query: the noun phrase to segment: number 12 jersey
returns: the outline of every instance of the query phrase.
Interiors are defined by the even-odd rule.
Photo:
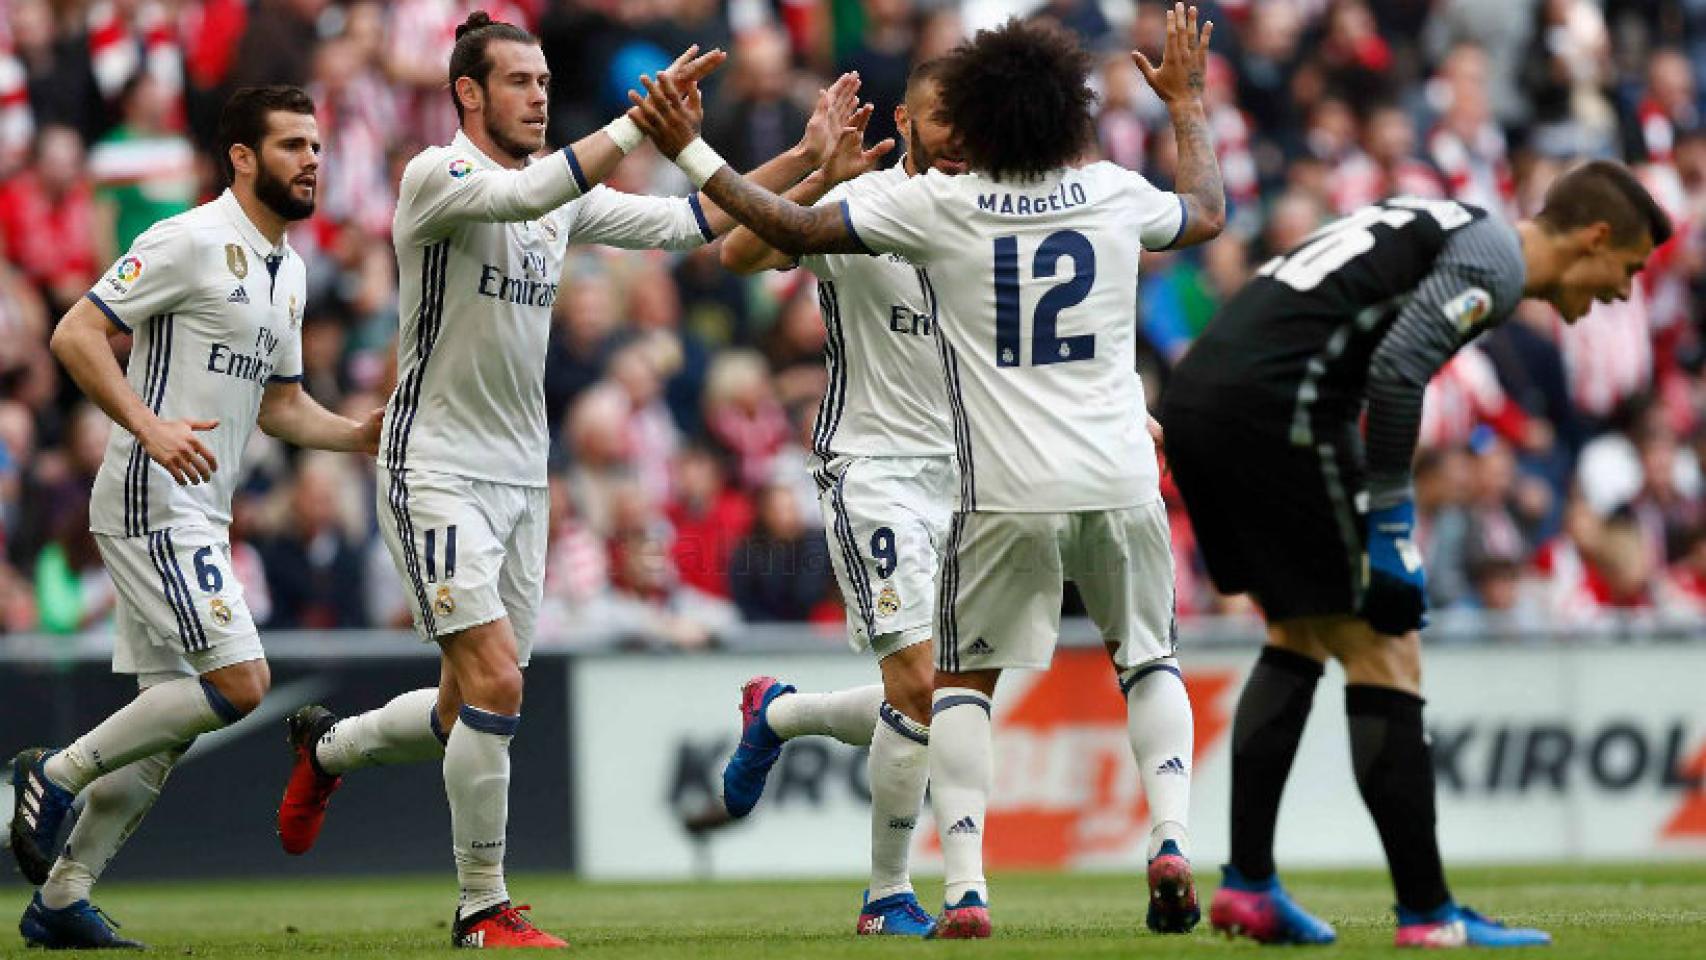
[[[932,170],[878,196],[850,196],[841,205],[849,229],[871,253],[894,253],[926,269],[928,305],[936,317],[960,476],[959,509],[970,512],[1070,512],[1126,508],[1159,499],[1159,477],[1136,360],[1138,268],[1141,251],[1170,247],[1184,232],[1186,213],[1180,197],[1157,189],[1136,173],[1104,161],[1031,179],[995,179],[976,172],[954,177]]]

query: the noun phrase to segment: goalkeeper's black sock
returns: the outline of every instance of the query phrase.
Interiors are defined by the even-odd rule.
[[[1423,913],[1434,910],[1450,900],[1436,839],[1435,778],[1422,720],[1423,700],[1407,692],[1373,685],[1355,684],[1346,687],[1346,706],[1349,722],[1352,757],[1359,789],[1381,836],[1399,905]]]
[[[1274,874],[1273,841],[1281,796],[1310,711],[1315,689],[1324,667],[1310,657],[1267,645],[1244,687],[1236,711],[1232,732],[1233,754],[1231,821],[1231,864],[1248,880],[1264,880]]]

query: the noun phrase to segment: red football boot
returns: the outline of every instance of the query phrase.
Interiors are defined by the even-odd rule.
[[[452,929],[452,942],[455,947],[474,949],[561,949],[570,946],[567,942],[535,927],[521,912],[532,909],[527,905],[513,906],[507,901],[465,918],[456,919]]]
[[[325,773],[315,763],[313,751],[316,743],[339,719],[323,707],[311,704],[296,711],[288,720],[288,740],[295,757],[291,775],[278,811],[277,831],[284,851],[292,855],[304,854],[313,846],[321,830],[330,797],[342,783],[342,777]]]

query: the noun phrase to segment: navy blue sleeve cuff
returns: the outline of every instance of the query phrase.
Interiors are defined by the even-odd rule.
[[[842,200],[839,205],[843,220],[849,236],[857,243],[862,251],[868,255],[876,255],[861,238],[854,226],[850,211],[848,200]]]
[[[299,374],[290,376],[280,375],[274,375],[269,377],[268,383],[301,383],[303,380],[303,376]]]
[[[590,190],[590,186],[571,147],[565,147],[562,152],[566,159],[574,180],[580,192],[584,194]]]
[[[1169,250],[1174,248],[1182,238],[1188,225],[1188,208],[1182,195],[1176,195],[1180,209],[1180,224],[1173,238],[1159,250]]]
[[[86,294],[87,298],[101,310],[112,324],[127,335],[132,332],[132,328],[119,318],[113,310],[94,292],[90,291]]]
[[[710,226],[699,198],[699,194],[695,193],[688,196],[688,201],[697,222],[700,232],[707,243],[711,242],[717,238]]]

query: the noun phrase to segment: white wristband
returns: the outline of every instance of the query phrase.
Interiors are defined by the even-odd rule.
[[[631,153],[645,138],[644,134],[628,116],[622,115],[612,121],[603,129],[624,155]]]
[[[701,138],[696,138],[673,159],[676,165],[685,173],[697,190],[726,164],[725,160]]]

